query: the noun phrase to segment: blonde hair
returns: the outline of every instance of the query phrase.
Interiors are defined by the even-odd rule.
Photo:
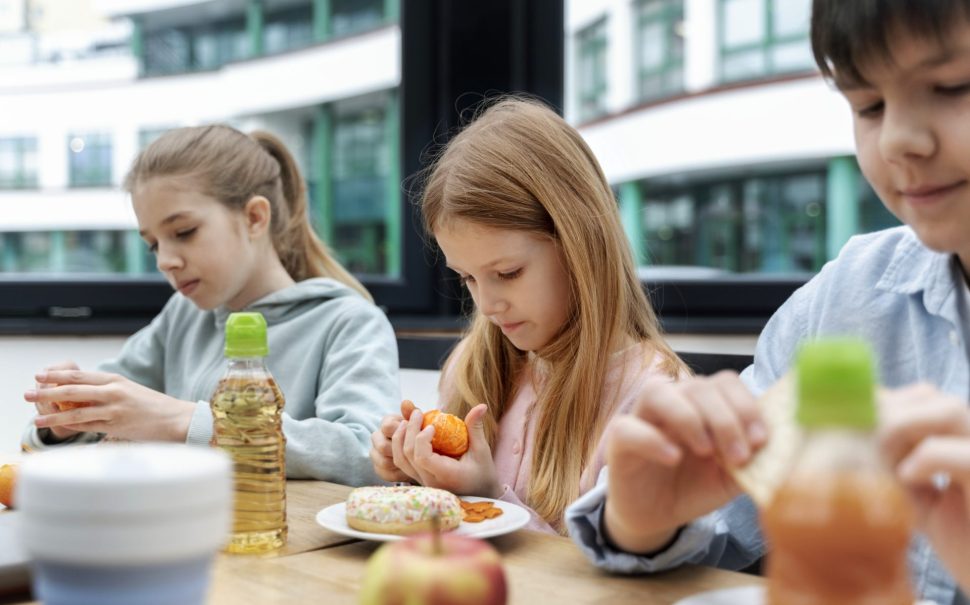
[[[139,153],[125,178],[124,189],[130,193],[141,183],[156,177],[174,177],[185,178],[205,194],[218,200],[232,210],[241,211],[253,196],[264,196],[271,205],[271,235],[273,246],[284,268],[296,282],[315,277],[330,277],[354,289],[369,301],[373,300],[363,285],[338,262],[313,230],[309,220],[306,187],[295,160],[280,140],[269,132],[255,131],[248,135],[226,125],[215,125],[180,128],[168,131]]]
[[[622,228],[614,195],[595,157],[578,132],[546,106],[528,99],[506,98],[492,105],[452,140],[429,171],[421,204],[426,229],[430,233],[456,219],[491,228],[520,231],[551,238],[560,249],[571,283],[572,313],[559,335],[536,355],[543,361],[544,381],[537,397],[535,434],[528,504],[551,525],[564,532],[561,521],[564,508],[579,495],[580,476],[591,459],[612,407],[604,402],[610,352],[630,340],[649,344],[651,350],[662,357],[661,368],[673,378],[687,372],[686,366],[664,342],[655,315],[641,287],[627,239]],[[518,379],[528,360],[527,353],[517,350],[489,320],[477,310],[462,345],[445,364],[454,381],[447,396],[451,412],[462,415],[479,402],[489,405],[485,428],[490,446],[495,444],[498,423],[512,400]]]

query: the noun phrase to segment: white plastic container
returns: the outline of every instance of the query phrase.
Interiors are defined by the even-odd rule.
[[[25,456],[18,479],[16,500],[22,513],[21,544],[34,561],[34,595],[47,605],[124,605],[200,604],[204,603],[212,559],[228,538],[232,506],[232,466],[228,456],[219,450],[176,444],[104,444],[89,446],[66,447]]]

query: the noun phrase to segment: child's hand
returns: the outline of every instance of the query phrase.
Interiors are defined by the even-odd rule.
[[[884,454],[893,466],[899,479],[908,489],[915,505],[920,526],[932,542],[938,554],[961,585],[970,588],[970,559],[965,555],[970,541],[970,412],[966,401],[942,393],[932,386],[918,385],[888,392],[881,400],[883,421],[880,433],[880,443]],[[948,478],[948,484],[939,485],[940,478]]]
[[[767,432],[754,398],[734,372],[721,372],[711,377],[691,378],[678,383],[655,383],[641,397],[630,414],[616,418],[609,429],[607,455],[609,478],[604,527],[612,542],[622,549],[633,553],[648,553],[662,548],[674,535],[677,528],[723,505],[740,492],[721,464],[743,465],[767,439]]]
[[[408,400],[404,400],[401,405],[401,415],[391,414],[383,417],[379,429],[373,432],[371,438],[372,446],[370,450],[370,457],[374,468],[379,477],[389,482],[409,482],[416,481],[418,477],[412,477],[400,469],[394,462],[391,441],[397,428],[410,417],[411,413],[415,408],[414,404]]]
[[[38,402],[34,404],[39,416],[57,413],[61,410],[54,402]],[[63,440],[78,432],[65,427],[57,426],[51,427],[51,433],[58,439]],[[64,370],[78,370],[79,366],[74,361],[67,361],[49,366],[43,371]],[[56,384],[48,383],[35,382],[35,389],[57,386]]]
[[[483,420],[488,407],[481,403],[468,412],[465,419],[469,434],[469,449],[459,460],[434,453],[431,444],[435,429],[432,424],[422,430],[423,413],[415,409],[407,421],[400,422],[392,438],[392,455],[396,466],[419,481],[422,485],[444,489],[459,495],[468,495],[498,498],[504,492],[498,480],[491,452],[484,431]]]
[[[182,401],[142,386],[120,375],[100,372],[87,372],[79,370],[58,369],[38,373],[35,378],[39,384],[56,386],[43,386],[24,394],[25,400],[35,403],[38,407],[51,405],[58,401],[86,402],[90,405],[60,412],[55,411],[36,417],[35,424],[41,428],[46,427],[89,432],[100,432],[114,438],[138,441],[184,441],[196,403]]]

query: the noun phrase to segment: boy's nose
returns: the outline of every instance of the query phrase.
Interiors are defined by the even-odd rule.
[[[883,117],[879,143],[882,156],[889,162],[893,163],[931,156],[936,151],[936,139],[932,126],[931,120],[918,112],[902,110],[891,111],[887,109]]]

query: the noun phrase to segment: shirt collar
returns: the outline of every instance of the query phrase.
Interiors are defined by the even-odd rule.
[[[954,272],[960,270],[955,265],[954,255],[932,251],[926,247],[914,236],[902,240],[896,247],[891,260],[876,285],[876,289],[906,295],[922,294],[924,306],[933,315],[945,315],[944,306],[948,304],[953,307],[955,300],[957,283]]]

